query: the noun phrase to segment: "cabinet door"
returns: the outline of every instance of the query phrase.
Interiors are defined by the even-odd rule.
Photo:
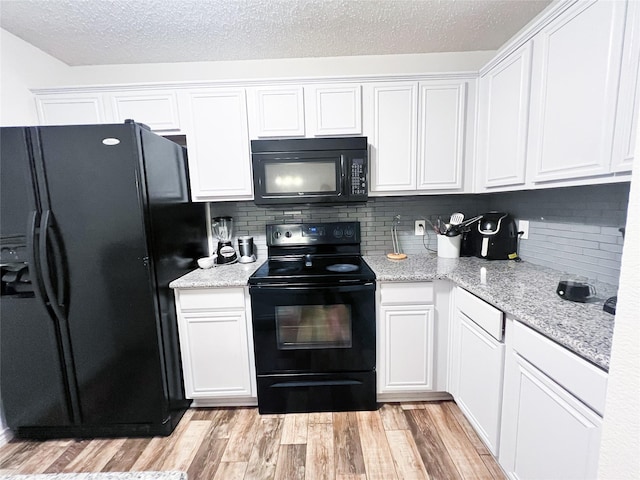
[[[529,121],[529,102],[532,42],[528,42],[480,77],[480,96],[478,136],[478,162],[481,188],[520,185],[524,184],[527,149],[527,136]]]
[[[255,102],[255,108],[253,122],[252,136],[261,137],[278,137],[305,136],[304,102],[303,87],[266,87],[254,89],[253,93]]]
[[[101,94],[78,94],[76,95],[40,95],[36,97],[36,101],[39,120],[41,125],[66,125],[89,124],[97,124],[106,123],[105,111],[103,98]]]
[[[253,189],[246,106],[245,89],[209,89],[199,91],[188,92],[181,100],[185,108],[188,154],[192,194],[193,201],[253,199]]]
[[[634,157],[636,135],[638,128],[638,118],[640,114],[640,2],[630,0],[628,7],[624,44],[624,52],[618,101],[618,107],[613,157],[611,168],[613,172],[624,172],[631,171]]]
[[[176,94],[172,91],[128,91],[115,93],[111,94],[111,100],[114,118],[114,121],[118,123],[123,122],[127,119],[132,119],[145,124],[155,131],[167,131],[180,130],[180,123],[178,113]]]
[[[362,94],[360,85],[314,85],[305,88],[305,98],[307,102],[308,122],[308,134],[313,136],[334,135],[362,135]]]
[[[420,82],[420,88],[418,136],[419,140],[417,188],[421,190],[440,189],[460,189],[462,185],[462,175],[465,152],[466,90],[466,83]]]
[[[533,181],[538,182],[552,180],[576,178],[607,173],[610,169],[618,87],[621,62],[626,2],[614,2],[603,0],[590,0],[577,3],[540,31],[534,39],[534,51],[531,102],[531,113],[530,150],[533,169]]]
[[[602,420],[599,416],[580,402],[551,379],[513,351],[508,357],[506,376],[500,452],[499,456],[500,464],[512,478],[524,479],[596,479],[597,469]]]
[[[371,175],[370,192],[416,190],[417,132],[417,96],[418,82],[409,83],[391,83],[371,84],[366,86],[366,99],[364,109],[367,128],[366,134],[369,138],[370,148],[370,169]]]
[[[184,363],[186,397],[195,399],[223,397],[234,397],[253,396],[251,365],[252,359],[249,352],[247,323],[244,311],[213,311],[197,313],[182,313],[181,320],[183,327],[180,332]]]
[[[378,329],[379,339],[379,357],[382,361],[378,363],[378,393],[407,392],[421,392],[433,390],[434,334],[434,306],[416,306],[414,307],[382,307],[381,312],[381,324]]]
[[[456,395],[455,399],[465,415],[494,455],[498,454],[500,427],[504,357],[504,344],[497,341],[464,314],[458,311],[456,320],[459,328],[459,340],[452,353],[458,357],[457,361],[458,371],[455,376],[457,380]]]

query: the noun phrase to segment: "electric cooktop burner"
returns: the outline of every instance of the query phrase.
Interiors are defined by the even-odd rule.
[[[326,267],[326,270],[333,272],[338,272],[342,273],[351,272],[359,270],[359,266],[357,265],[346,263],[340,263],[336,264],[330,265]]]

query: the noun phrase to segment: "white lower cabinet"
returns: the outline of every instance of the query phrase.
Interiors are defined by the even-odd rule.
[[[428,392],[434,390],[434,347],[435,341],[433,293],[433,282],[424,283],[382,282],[380,286],[380,306],[378,316],[377,382],[378,394],[409,393]]]
[[[606,374],[580,358],[521,324],[509,321],[507,335],[511,338],[507,351],[504,398],[499,463],[511,479],[596,479],[597,470],[602,418],[595,410],[603,410],[606,391]]]
[[[220,405],[256,404],[255,371],[249,301],[249,297],[245,287],[232,288],[184,289],[176,289],[176,303],[178,311],[178,321],[186,396],[193,399],[195,406]]]
[[[498,455],[502,398],[504,355],[505,346],[502,342],[504,321],[502,312],[462,289],[458,287],[456,291],[456,305],[453,332],[452,361],[452,393],[458,405],[489,449],[494,455]]]

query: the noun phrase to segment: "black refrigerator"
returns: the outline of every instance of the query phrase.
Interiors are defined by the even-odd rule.
[[[168,283],[195,268],[195,259],[206,254],[205,204],[191,203],[185,150],[177,144],[155,134],[142,125],[127,120],[124,124],[1,128],[0,169],[0,240],[1,258],[0,333],[0,394],[7,424],[19,438],[38,438],[169,435],[190,403],[184,392],[174,299]]]

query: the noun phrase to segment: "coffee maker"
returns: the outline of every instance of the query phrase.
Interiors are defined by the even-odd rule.
[[[223,216],[219,217],[214,217],[212,225],[212,234],[218,241],[218,246],[215,255],[215,263],[219,265],[233,263],[237,261],[237,255],[231,241],[233,230],[233,219],[229,216]]]

